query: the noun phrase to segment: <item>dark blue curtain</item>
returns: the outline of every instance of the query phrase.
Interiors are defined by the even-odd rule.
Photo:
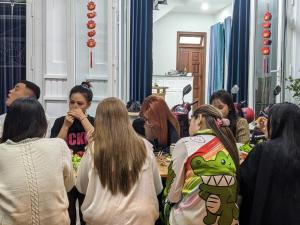
[[[211,96],[212,93],[218,90],[223,89],[224,73],[224,64],[225,42],[225,36],[223,24],[219,23],[217,23],[211,27],[210,34],[210,46],[209,67],[209,78],[208,76],[209,95],[207,96]]]
[[[131,0],[131,18],[130,25],[131,23],[130,34],[130,99],[136,101],[142,102],[146,96],[150,95],[152,91],[152,69],[153,65],[152,54],[153,21],[153,0]]]
[[[26,78],[26,5],[15,4],[12,12],[11,5],[0,1],[0,115],[6,112],[5,102],[8,92],[18,81]]]
[[[231,87],[236,84],[240,87],[239,92],[235,100],[239,101],[243,100],[247,100],[248,94],[248,71],[249,49],[249,41],[250,9],[250,0],[235,0],[233,14],[232,22],[231,43],[229,54],[228,75],[228,81],[227,88],[230,92]]]

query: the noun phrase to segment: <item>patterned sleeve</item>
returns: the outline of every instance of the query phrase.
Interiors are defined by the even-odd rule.
[[[243,118],[239,118],[237,122],[236,129],[236,139],[238,143],[244,143],[242,144],[248,143],[250,139],[250,135],[249,126],[247,120]]]
[[[168,201],[172,203],[176,203],[180,201],[182,197],[182,189],[184,184],[185,172],[185,163],[187,156],[187,152],[185,144],[179,141],[180,142],[177,142],[174,148],[172,156],[172,160],[169,166],[168,176],[167,178],[166,187],[164,191],[164,196],[167,196]]]

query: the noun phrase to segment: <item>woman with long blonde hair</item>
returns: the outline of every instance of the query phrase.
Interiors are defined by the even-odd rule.
[[[119,99],[113,97],[103,100],[97,107],[95,123],[95,130],[89,147],[80,164],[76,186],[81,193],[86,195],[82,206],[82,210],[84,219],[88,225],[99,224],[103,225],[107,224],[154,225],[155,221],[158,217],[158,204],[157,195],[161,192],[162,188],[161,180],[151,144],[137,135],[130,124],[126,107]]]

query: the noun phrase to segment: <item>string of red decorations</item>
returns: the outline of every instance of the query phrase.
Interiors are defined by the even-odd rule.
[[[96,45],[96,41],[92,38],[96,35],[96,31],[94,29],[96,28],[96,24],[94,20],[93,20],[96,16],[96,12],[94,11],[96,8],[96,3],[91,0],[89,0],[88,4],[87,5],[88,12],[87,15],[88,18],[87,27],[89,30],[87,33],[88,37],[87,45],[90,50],[90,68],[94,67],[93,66],[93,62],[92,47],[93,49]]]
[[[262,25],[263,29],[262,38],[263,36],[263,45],[264,45],[261,51],[264,58],[263,63],[263,68],[264,74],[270,73],[269,72],[269,60],[270,50],[270,46],[272,42],[270,38],[271,38],[271,30],[270,32],[271,27],[271,23],[272,15],[269,11],[269,4],[267,4],[267,10],[264,15],[264,21]]]

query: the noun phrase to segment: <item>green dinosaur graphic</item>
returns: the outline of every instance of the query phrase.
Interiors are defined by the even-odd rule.
[[[171,161],[168,167],[168,176],[166,182],[166,186],[163,193],[163,201],[164,209],[163,216],[163,220],[166,225],[169,225],[169,218],[172,207],[172,204],[166,199],[169,192],[172,184],[176,176],[176,175],[172,167],[173,163],[173,161]]]
[[[214,213],[211,212],[207,206],[206,207],[207,214],[204,219],[203,222],[208,225],[214,224],[219,216],[218,225],[231,225],[234,219],[238,219],[238,209],[236,204],[237,196],[237,183],[235,177],[235,173],[236,169],[233,161],[229,154],[224,152],[225,151],[219,151],[214,160],[205,161],[201,156],[197,156],[192,159],[191,164],[194,173],[201,178],[201,183],[199,187],[199,195],[203,200],[207,201],[210,195],[217,195],[220,200],[220,206],[218,210]]]
[[[176,176],[176,175],[172,167],[173,163],[173,161],[171,161],[168,167],[168,176],[166,182],[166,187],[165,187],[163,196],[166,198],[170,190],[172,184]]]

